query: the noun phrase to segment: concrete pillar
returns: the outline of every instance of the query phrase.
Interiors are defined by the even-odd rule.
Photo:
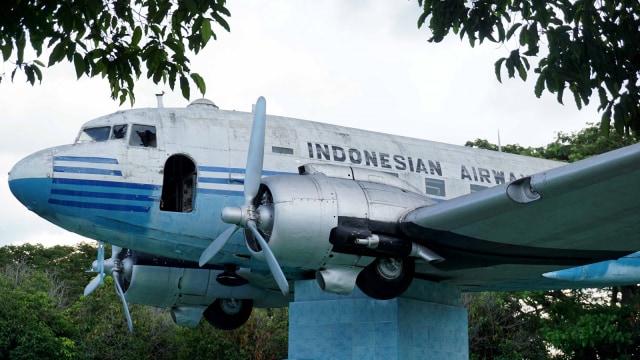
[[[467,310],[461,306],[461,292],[454,287],[423,281],[416,279],[402,297],[390,300],[379,300],[371,299],[356,288],[351,295],[345,296],[322,292],[315,280],[295,281],[295,302],[291,303],[289,309],[289,351],[288,356],[290,360],[325,359],[381,359],[388,360],[425,359],[468,360],[468,329]]]

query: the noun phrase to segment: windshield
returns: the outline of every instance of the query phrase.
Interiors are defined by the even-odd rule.
[[[101,127],[88,128],[84,129],[80,135],[77,142],[79,143],[90,142],[95,142],[104,141],[108,140],[111,130],[111,126],[105,126]]]
[[[127,127],[126,123],[121,125],[114,125],[113,128],[113,132],[111,136],[111,139],[124,139],[126,136],[127,131]]]
[[[95,142],[99,142],[106,141],[110,139],[125,139],[127,134],[127,124],[120,124],[112,126],[105,126],[95,127],[83,129],[78,138],[77,143]]]

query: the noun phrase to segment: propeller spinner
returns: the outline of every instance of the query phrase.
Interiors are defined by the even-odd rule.
[[[263,166],[266,120],[266,102],[264,97],[259,97],[256,103],[247,159],[244,187],[245,203],[239,207],[227,207],[222,210],[221,217],[224,222],[236,225],[229,228],[217,237],[202,253],[199,262],[200,266],[206,264],[216,255],[239,228],[251,231],[260,245],[268,265],[282,293],[286,296],[289,292],[289,286],[285,276],[268,244],[256,227],[260,224],[260,214],[254,202],[259,190]]]

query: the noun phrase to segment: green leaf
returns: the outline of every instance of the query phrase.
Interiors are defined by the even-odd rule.
[[[196,73],[191,73],[190,76],[198,88],[201,94],[204,96],[206,92],[206,85],[203,78],[198,74]]]
[[[526,81],[528,74],[527,72],[529,68],[529,64],[526,58],[519,56],[515,62],[519,77],[524,81]]]
[[[527,44],[528,40],[528,34],[527,29],[525,26],[520,32],[519,39],[519,43],[521,46],[525,46]]]
[[[501,82],[501,67],[506,58],[505,59],[504,57],[497,60],[494,65],[495,70],[495,74],[498,81]]]
[[[200,28],[200,33],[202,37],[202,41],[203,45],[207,43],[210,39],[212,35],[211,23],[209,19],[207,18],[203,18],[202,22],[202,26]]]
[[[86,69],[85,67],[85,63],[83,57],[79,53],[75,53],[73,59],[76,72],[77,78],[78,79],[84,74]]]
[[[189,99],[190,97],[190,89],[188,80],[185,76],[181,76],[180,79],[180,86],[182,93],[182,94],[185,99]]]
[[[141,30],[140,26],[136,26],[136,27],[133,33],[131,41],[131,46],[133,47],[137,46],[140,41],[142,37],[142,28]]]
[[[576,103],[576,105],[579,110],[582,109],[582,103],[581,98],[578,92],[572,89],[573,90],[572,92],[574,96],[574,99]]]
[[[491,34],[489,34],[490,41],[491,40],[495,42],[504,42],[505,38],[505,35],[504,26],[501,21],[496,24],[498,31],[498,41],[496,41],[493,39]]]
[[[120,105],[124,103],[126,101],[127,97],[127,89],[123,89],[120,91],[119,102],[120,100]]]
[[[527,76],[527,72],[522,62],[522,59],[520,58],[517,63],[517,68],[519,76],[523,81],[526,81]]]
[[[65,49],[64,44],[63,42],[59,42],[54,48],[49,58],[48,66],[51,66],[61,61],[65,56]]]
[[[12,43],[8,41],[7,41],[1,49],[3,56],[3,61],[7,61],[11,55],[13,48]]]
[[[544,89],[544,85],[545,81],[544,77],[544,73],[543,73],[539,75],[537,80],[535,86],[534,92],[537,98],[540,98]]]
[[[419,17],[418,19],[417,26],[420,29],[424,23],[428,15],[426,12],[423,12]]]
[[[230,31],[230,27],[227,21],[223,18],[217,13],[213,12],[212,15],[213,19],[227,31],[229,32]],[[213,34],[213,35],[215,39],[215,34]]]
[[[559,103],[564,105],[563,102],[563,94],[565,89],[564,84],[558,88],[557,93],[557,100]]]
[[[16,41],[17,53],[17,64],[22,64],[24,61],[24,49],[26,45],[26,37],[24,33],[21,33],[19,37],[18,37]]]

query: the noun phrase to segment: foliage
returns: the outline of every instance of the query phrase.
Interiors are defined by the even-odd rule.
[[[454,0],[417,0],[423,11],[418,20],[418,28],[427,24],[432,36],[428,41],[440,43],[451,31],[462,38],[467,37],[472,47],[486,40],[507,45],[506,49],[515,47],[508,55],[497,60],[495,64],[496,77],[500,82],[503,67],[511,79],[517,75],[525,81],[530,67],[529,59],[541,57],[534,71],[538,74],[535,86],[535,95],[539,98],[545,89],[556,94],[558,102],[562,103],[565,90],[570,91],[578,108],[589,103],[592,96],[598,96],[599,110],[603,112],[601,123],[604,132],[608,132],[612,120],[617,132],[640,136],[640,93],[639,89],[640,59],[640,3],[636,0],[578,0],[574,1],[558,0],[541,1],[531,0],[480,0],[476,1]],[[540,47],[547,45],[547,52],[542,57]]]
[[[115,291],[113,277],[106,277],[104,285],[99,287],[88,297],[81,296],[83,289],[94,275],[84,273],[90,266],[96,252],[96,247],[82,242],[74,246],[57,246],[46,248],[41,245],[26,244],[17,246],[13,245],[0,248],[0,300],[3,305],[0,309],[0,358],[25,359],[182,359],[190,360],[202,358],[225,359],[281,359],[287,357],[287,347],[288,309],[255,309],[247,323],[242,327],[233,331],[217,330],[203,320],[195,330],[174,325],[168,310],[133,304],[129,304],[135,332],[130,336],[121,302]],[[65,291],[53,290],[60,288],[61,283]]]
[[[469,325],[469,350],[471,359],[533,359],[538,360],[548,358],[545,345],[540,334],[541,322],[535,313],[524,311],[518,299],[507,293],[486,293],[471,293],[463,294],[463,305],[468,309]]]
[[[31,84],[42,80],[42,69],[45,65],[50,67],[64,60],[74,63],[77,78],[100,76],[108,79],[112,97],[122,103],[128,98],[133,105],[134,100],[134,83],[146,68],[145,76],[157,83],[168,83],[172,91],[177,81],[185,99],[190,97],[189,78],[203,95],[206,91],[205,82],[199,74],[190,71],[187,50],[197,54],[216,35],[212,27],[216,23],[229,32],[229,25],[223,16],[231,16],[225,5],[225,0],[75,0],[40,1],[36,0],[8,0],[0,14],[0,49],[3,61],[14,63],[11,81],[18,70],[24,73]],[[24,51],[29,47],[35,51],[36,59],[27,60]],[[47,60],[41,60],[44,48],[51,49]]]
[[[637,310],[634,306],[619,303],[614,292],[604,289],[580,289],[582,290],[550,291],[545,292],[541,291],[522,293],[520,299],[530,308],[534,308],[539,316],[544,318],[543,325],[540,330],[548,344],[559,351],[553,359],[634,359],[640,355],[640,321]],[[638,303],[636,298],[633,302]]]
[[[554,142],[547,145],[545,150],[544,157],[550,159],[571,162],[577,161],[623,147],[637,143],[638,139],[626,134],[620,134],[610,129],[606,133],[599,124],[587,124],[588,126],[580,131],[569,134],[559,132]]]
[[[511,144],[500,146],[491,143],[485,139],[477,139],[473,141],[467,141],[464,145],[468,147],[472,147],[489,150],[497,151],[499,150],[503,152],[527,156],[536,157],[544,157],[544,148],[542,147],[535,148],[529,147],[524,147],[518,144]]]
[[[600,124],[587,124],[587,127],[577,132],[569,134],[558,132],[554,142],[548,144],[544,147],[523,147],[517,144],[505,145],[501,147],[503,152],[569,162],[572,162],[580,160],[625,146],[637,143],[638,139],[626,134],[620,134],[611,129],[605,132]],[[498,146],[489,142],[485,139],[477,139],[474,141],[467,141],[465,146],[497,151]]]
[[[0,248],[0,267],[11,264],[22,263],[34,270],[40,270],[48,276],[52,281],[53,286],[51,290],[61,293],[59,299],[61,307],[66,307],[83,293],[84,288],[94,275],[84,271],[89,270],[97,252],[96,246],[86,243],[80,243],[74,246],[63,246],[59,245],[47,248],[39,244],[8,245]]]
[[[74,336],[74,330],[60,310],[56,308],[56,300],[49,295],[50,281],[44,273],[35,271],[24,263],[18,262],[3,267],[0,271],[0,325],[0,357],[15,359],[57,359],[73,357],[75,352],[75,343],[71,340]]]
[[[214,329],[206,321],[202,320],[196,329],[179,328],[176,336],[177,342],[190,344],[190,347],[181,347],[176,355],[178,359],[210,358],[224,360],[239,359],[250,359],[261,360],[286,358],[288,347],[288,308],[279,308],[277,309],[254,309],[253,314],[244,326],[232,331],[222,331]]]

